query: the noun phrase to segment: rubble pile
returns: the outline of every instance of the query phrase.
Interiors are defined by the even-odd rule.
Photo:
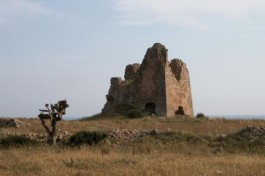
[[[227,135],[227,138],[233,138],[242,139],[246,139],[250,141],[258,140],[263,141],[265,141],[265,127],[260,127],[248,126],[248,127],[241,129],[239,132],[232,134]]]
[[[46,141],[47,139],[47,135],[45,134],[39,134],[31,133],[27,133],[25,134],[21,134],[21,136],[31,139],[38,141]]]
[[[0,128],[14,128],[19,127],[24,124],[22,121],[10,118],[0,118]]]
[[[109,138],[112,139],[126,142],[130,142],[135,141],[135,140],[145,136],[151,135],[152,136],[157,136],[159,132],[159,131],[153,129],[151,130],[146,130],[128,129],[122,129],[116,128],[118,129],[114,129],[108,133]]]
[[[24,133],[26,134],[21,134],[19,135],[33,140],[35,140],[41,142],[47,141],[47,134],[43,134],[29,133]],[[58,141],[65,140],[66,140],[71,136],[65,133],[63,134],[59,134],[57,135],[57,139]]]
[[[244,128],[239,131],[238,132],[225,135],[223,135],[214,139],[213,148],[219,150],[223,150],[234,151],[238,152],[239,151],[255,152],[263,153],[265,149],[264,147],[265,145],[265,128],[263,127],[259,127],[249,126],[245,128]]]

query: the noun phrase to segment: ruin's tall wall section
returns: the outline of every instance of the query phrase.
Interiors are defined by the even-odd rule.
[[[166,114],[166,106],[165,101],[166,103],[165,78],[165,70],[164,66],[166,62],[167,54],[166,49],[159,44],[155,44],[154,46],[148,49],[140,68],[140,71],[138,79],[136,83],[137,83],[136,100],[136,106],[141,109],[146,109],[147,104],[154,104],[155,106],[155,113],[162,116]]]
[[[185,114],[185,115],[194,116],[192,101],[191,87],[190,85],[189,72],[187,68],[185,62],[184,64],[181,60],[175,59],[174,59],[167,65],[165,69],[166,73],[165,80],[166,78],[166,96],[167,112],[167,116],[174,116],[177,112],[178,110],[182,108]]]

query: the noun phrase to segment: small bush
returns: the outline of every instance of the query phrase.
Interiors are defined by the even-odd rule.
[[[0,147],[8,148],[9,147],[16,146],[14,147],[21,146],[28,146],[36,144],[37,142],[31,139],[27,138],[23,136],[10,135],[10,136],[0,138]]]
[[[145,115],[144,114],[141,110],[135,109],[133,109],[128,112],[128,117],[131,118],[141,118]]]
[[[98,132],[84,131],[80,131],[73,135],[69,138],[68,143],[71,146],[79,146],[85,144],[92,145],[97,144],[101,141],[107,137],[107,134],[103,132]]]
[[[208,119],[208,117],[207,117],[202,113],[198,113],[196,116],[196,118],[201,119]]]

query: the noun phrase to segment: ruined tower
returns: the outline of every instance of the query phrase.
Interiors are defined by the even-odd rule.
[[[170,117],[179,114],[184,114],[189,116],[193,116],[193,109],[189,73],[185,63],[178,59],[175,59],[168,61],[167,49],[162,45],[156,42],[152,47],[148,49],[144,58],[141,64],[137,64],[127,65],[125,71],[125,80],[119,77],[111,78],[111,84],[108,95],[106,97],[107,101],[102,111],[103,113],[111,111],[115,106],[123,104],[129,105],[142,110],[146,110],[161,116],[166,116]]]

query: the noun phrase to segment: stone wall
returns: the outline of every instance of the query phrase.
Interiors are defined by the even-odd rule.
[[[182,114],[182,113],[177,111],[183,109],[184,113],[184,114],[188,115],[193,116],[193,111],[192,100],[190,83],[189,76],[189,72],[187,68],[185,63],[178,59],[175,59],[171,61],[171,62],[166,68],[166,83],[167,91],[166,89],[167,96],[166,94],[167,100],[167,116],[172,116],[179,113]]]
[[[173,116],[179,113],[191,116],[193,116],[193,112],[191,92],[189,77],[189,73],[185,63],[178,59],[174,59],[169,62],[167,53],[168,51],[164,46],[156,42],[152,47],[148,49],[142,62],[142,64],[134,64],[126,66],[125,75],[125,81],[121,78],[111,78],[111,84],[107,97],[106,95],[107,101],[102,111],[104,113],[112,111],[115,106],[122,104],[126,104],[143,110],[147,110],[158,115],[165,116]]]
[[[127,65],[125,71],[125,76],[124,76],[126,80],[132,80],[136,79],[141,65],[136,63],[135,64]]]
[[[167,60],[167,50],[163,45],[159,44],[154,44],[153,47],[152,47],[148,49],[140,68],[140,74],[137,81],[137,91],[135,96],[136,98],[136,107],[142,109],[144,109],[148,108],[147,105],[151,105],[155,106],[155,113],[159,115],[165,115],[166,113],[166,107],[165,100],[166,102],[165,81],[165,69],[164,65],[166,64]]]

